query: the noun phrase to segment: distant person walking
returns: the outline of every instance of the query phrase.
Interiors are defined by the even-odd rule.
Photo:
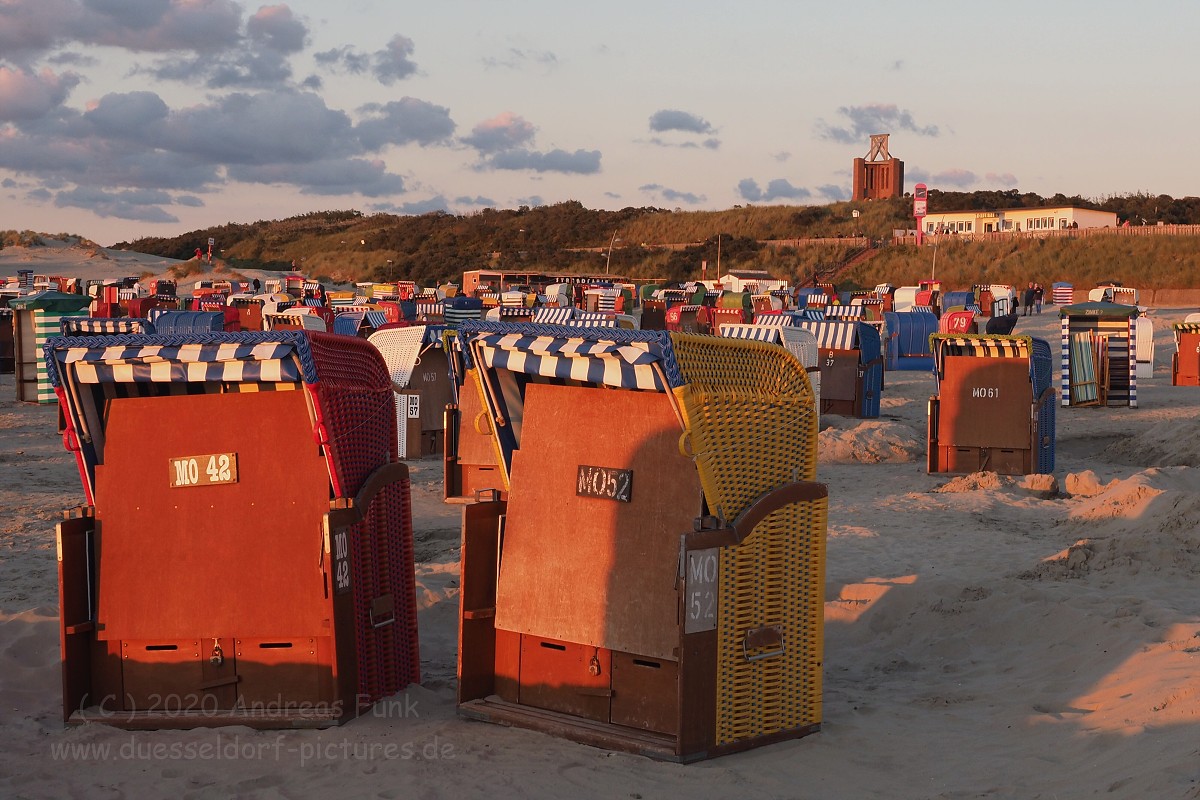
[[[1033,282],[1029,282],[1023,294],[1023,315],[1028,317],[1032,313],[1036,295],[1035,286]]]
[[[1034,290],[1035,293],[1034,298],[1034,302],[1036,310],[1036,314],[1040,315],[1041,314],[1044,297],[1044,289],[1040,283],[1035,283]]]

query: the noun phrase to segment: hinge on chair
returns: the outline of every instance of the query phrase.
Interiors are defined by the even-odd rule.
[[[705,530],[714,530],[726,527],[726,523],[720,516],[714,515],[705,515],[694,518],[693,524],[693,530],[697,532]]]

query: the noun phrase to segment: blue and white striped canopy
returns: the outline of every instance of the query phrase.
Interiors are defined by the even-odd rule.
[[[836,305],[828,306],[825,310],[825,315],[826,319],[854,319],[862,317],[864,310],[861,304],[853,305]]]
[[[738,339],[751,340],[779,344],[781,339],[782,326],[757,324],[719,324],[719,334],[724,337]]]
[[[792,326],[794,319],[792,315],[781,313],[776,314],[760,313],[753,316],[753,324],[758,325],[776,327],[785,327]]]
[[[82,317],[63,317],[60,321],[63,336],[86,335],[101,335],[147,333],[154,331],[153,325],[146,319],[140,318],[104,318]]]
[[[473,338],[472,344],[477,362],[491,369],[503,369],[533,375],[572,380],[615,387],[662,391],[667,389],[661,370],[657,366],[659,360],[646,342],[617,342],[530,335],[522,333],[485,333]]]
[[[576,311],[575,317],[564,324],[592,327],[616,327],[616,318],[610,314],[595,312]]]
[[[798,319],[795,323],[796,327],[810,331],[816,337],[819,348],[827,349],[851,350],[858,348],[858,335],[859,323],[854,321],[826,320],[819,321]]]
[[[564,324],[575,318],[576,308],[567,306],[569,307],[541,307],[534,309],[532,321],[538,324]]]
[[[68,347],[58,359],[63,368],[73,370],[79,383],[177,382],[217,381],[230,382],[297,382],[301,380],[300,364],[291,355],[294,349],[292,342],[235,342],[169,345],[151,344]]]

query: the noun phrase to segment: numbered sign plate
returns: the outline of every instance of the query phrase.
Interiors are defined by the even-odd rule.
[[[577,475],[577,496],[584,496],[608,499],[624,502],[632,502],[632,470],[616,469],[585,465],[579,465]]]
[[[685,563],[685,613],[684,632],[687,634],[715,629],[717,621],[717,605],[719,584],[719,548],[687,551]]]
[[[220,453],[169,458],[169,484],[170,488],[238,483],[237,453]]]

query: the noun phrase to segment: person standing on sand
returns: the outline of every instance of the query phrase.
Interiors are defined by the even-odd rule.
[[[1042,310],[1042,306],[1044,298],[1044,289],[1040,283],[1035,283],[1034,288],[1034,302],[1036,310],[1036,314],[1040,315]]]
[[[1029,282],[1023,294],[1023,316],[1027,316],[1031,315],[1033,308],[1036,293],[1033,282]]]

